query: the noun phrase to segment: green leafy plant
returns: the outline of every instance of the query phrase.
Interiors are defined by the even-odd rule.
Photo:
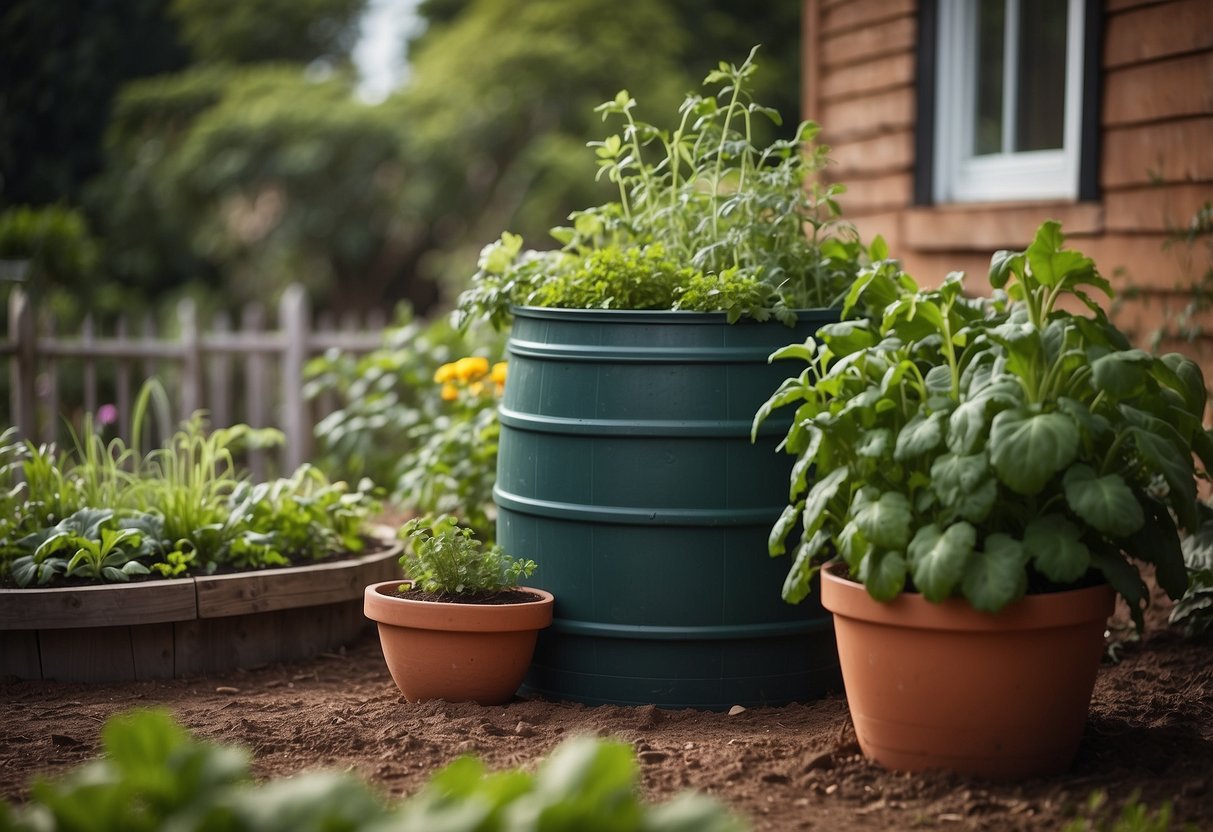
[[[1119,813],[1115,812],[1106,792],[1099,790],[1091,794],[1084,809],[1085,817],[1073,820],[1064,827],[1063,832],[1170,832],[1175,829],[1184,832],[1195,832],[1196,827],[1190,824],[1176,826],[1172,820],[1172,805],[1165,801],[1157,810],[1152,810],[1140,800],[1140,790],[1134,790],[1120,809]]]
[[[1028,592],[1105,578],[1127,601],[1139,627],[1149,595],[1130,557],[1155,564],[1158,583],[1174,598],[1187,586],[1178,532],[1198,526],[1196,483],[1213,460],[1213,440],[1202,424],[1207,394],[1198,365],[1176,354],[1157,357],[1130,347],[1088,292],[1112,293],[1090,259],[1064,248],[1060,226],[1047,221],[1026,251],[996,253],[990,268],[992,299],[970,299],[962,293],[962,275],[951,274],[937,290],[922,290],[891,261],[882,261],[861,272],[844,307],[876,310],[879,318],[829,325],[814,339],[776,352],[809,364],[798,377],[786,380],[754,418],[756,429],[777,407],[796,407],[783,449],[795,457],[789,505],[771,532],[771,554],[782,554],[799,523],[800,536],[783,596],[799,602],[821,563],[837,556],[875,599],[888,600],[910,587],[934,602],[960,595],[980,610],[995,611]],[[1063,299],[1091,310],[1087,317],[1060,308]]]
[[[164,711],[138,711],[111,718],[102,729],[103,757],[76,769],[58,781],[36,781],[29,803],[13,809],[0,801],[0,829],[13,832],[63,832],[86,829],[150,832],[163,829],[200,830],[222,829],[231,832],[293,832],[300,829],[333,830],[441,829],[450,832],[493,832],[510,829],[625,829],[640,832],[737,832],[744,827],[714,801],[689,793],[656,807],[639,800],[638,769],[630,746],[589,737],[572,738],[555,750],[534,773],[518,770],[489,773],[479,761],[463,757],[435,774],[419,793],[394,805],[387,804],[359,779],[347,773],[314,772],[259,784],[252,781],[246,751],[195,740]]]
[[[512,558],[496,545],[487,545],[475,538],[472,529],[459,526],[455,518],[444,514],[436,518],[426,517],[411,520],[400,529],[400,537],[408,542],[399,562],[415,588],[444,597],[484,596],[517,586],[522,579],[530,576],[536,567],[535,561]]]
[[[138,559],[152,556],[160,543],[158,518],[152,515],[118,518],[113,510],[84,508],[65,518],[54,526],[28,536],[17,542],[18,547],[32,549],[32,553],[15,559],[12,566],[13,577],[19,586],[27,586],[36,580],[40,584],[48,584],[55,576],[126,582],[133,576],[149,574],[149,568]]]
[[[1213,633],[1213,518],[1208,507],[1202,507],[1204,520],[1199,529],[1184,540],[1182,546],[1189,579],[1187,590],[1174,606],[1170,615],[1170,623],[1181,625],[1188,636],[1197,637]]]
[[[550,252],[523,251],[521,237],[507,233],[483,250],[471,288],[461,296],[456,317],[461,324],[484,316],[500,328],[509,318],[510,305],[727,311],[730,321],[745,315],[763,321],[773,316],[791,324],[795,307],[836,305],[855,276],[861,245],[837,224],[839,184],[821,188],[809,178],[825,164],[827,149],[812,144],[819,127],[804,121],[791,138],[777,140],[762,148],[755,143],[755,121],[764,118],[780,124],[780,114],[752,99],[756,47],[740,66],[723,62],[703,80],[705,85],[720,85],[717,95],[689,94],[678,109],[677,128],[666,131],[635,117],[636,100],[624,90],[596,111],[622,123],[622,131],[592,143],[600,174],[617,187],[618,200],[571,214],[572,225],[551,231],[561,248]]]

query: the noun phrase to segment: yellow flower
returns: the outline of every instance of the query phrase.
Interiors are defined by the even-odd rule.
[[[507,362],[501,361],[493,365],[491,372],[491,380],[501,386],[505,383],[507,374]]]
[[[453,383],[448,382],[443,384],[441,392],[441,397],[443,401],[452,401],[458,398],[459,393],[458,389]]]
[[[489,364],[486,358],[478,356],[470,356],[458,360],[455,365],[457,375],[462,380],[466,382],[475,380],[485,375],[489,372]]]
[[[444,384],[455,379],[457,374],[455,363],[446,363],[437,368],[433,378],[434,382]]]
[[[470,384],[468,389],[473,396],[479,396],[482,392],[484,388],[484,383],[477,381]]]

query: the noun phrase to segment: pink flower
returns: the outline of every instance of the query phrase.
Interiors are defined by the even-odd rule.
[[[107,403],[100,406],[96,413],[95,420],[98,425],[103,426],[117,423],[118,413],[116,406],[110,403]]]

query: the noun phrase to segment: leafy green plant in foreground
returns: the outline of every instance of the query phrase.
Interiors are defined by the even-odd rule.
[[[1105,791],[1093,791],[1084,808],[1086,817],[1077,819],[1067,824],[1061,832],[1171,832],[1175,830],[1182,832],[1196,832],[1196,827],[1187,823],[1180,828],[1172,823],[1172,805],[1166,801],[1156,810],[1151,811],[1144,803],[1140,802],[1140,792],[1134,789],[1118,813],[1114,812]]]
[[[1213,439],[1202,423],[1207,395],[1199,366],[1176,353],[1159,357],[1129,347],[1088,291],[1112,292],[1089,258],[1064,248],[1059,225],[1047,221],[1025,252],[998,252],[990,268],[993,299],[969,299],[962,292],[962,275],[951,274],[937,290],[922,290],[889,260],[863,270],[847,298],[844,314],[861,306],[880,312],[878,321],[852,321],[826,326],[815,339],[780,350],[775,356],[801,358],[809,367],[781,386],[755,417],[756,428],[777,407],[797,408],[782,448],[795,456],[788,507],[771,533],[771,553],[780,555],[797,524],[801,533],[783,595],[798,602],[821,563],[837,555],[874,598],[887,600],[912,587],[933,602],[960,595],[980,610],[995,611],[1032,590],[1072,586],[1102,576],[1126,599],[1139,627],[1148,594],[1137,569],[1126,556],[1155,564],[1158,583],[1177,599],[1187,586],[1179,532],[1199,526],[1196,482],[1213,462]],[[1062,310],[1062,298],[1088,307],[1089,317]]]
[[[497,545],[486,546],[475,538],[472,529],[459,526],[454,517],[444,515],[436,518],[427,517],[411,520],[402,527],[399,535],[408,542],[400,559],[401,566],[416,588],[445,597],[484,595],[517,586],[522,579],[530,576],[536,567],[534,561],[511,558]]]
[[[498,830],[635,830],[643,832],[735,832],[743,827],[712,800],[689,794],[656,808],[640,803],[637,793],[637,767],[628,746],[587,737],[568,740],[532,773],[515,770],[489,774],[481,763],[464,757],[437,773],[417,795],[391,806],[349,773],[316,772],[258,785],[251,781],[246,752],[194,740],[163,711],[142,711],[110,719],[102,733],[105,755],[56,782],[37,782],[28,805],[14,809],[0,802],[0,832],[64,832],[82,829],[129,832],[224,830],[228,832],[291,832],[302,829],[343,830],[442,829],[451,832],[494,832]]]

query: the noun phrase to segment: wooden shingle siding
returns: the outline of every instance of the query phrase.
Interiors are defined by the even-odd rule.
[[[1213,49],[1213,4],[1207,0],[1172,0],[1172,2],[1154,4],[1119,13],[1109,13],[1106,22],[1104,55],[1103,62],[1106,70],[1177,55]]]
[[[1192,298],[1191,287],[1211,265],[1204,241],[1192,247],[1175,239],[1205,203],[1213,201],[1213,0],[1103,0],[1097,198],[1090,202],[1054,201],[940,205],[913,205],[917,124],[918,0],[805,0],[805,117],[819,121],[833,161],[823,178],[848,186],[840,202],[865,241],[880,233],[919,281],[932,286],[954,269],[971,272],[970,286],[979,288],[993,250],[1026,247],[1039,223],[1050,218],[1060,221],[1073,246],[1089,254],[1119,290],[1131,290],[1116,305],[1118,322],[1142,341],[1181,319]],[[1213,381],[1213,325],[1195,342],[1163,343],[1203,359],[1207,376]]]
[[[1213,178],[1213,115],[1197,118],[1105,130],[1103,145],[1102,184],[1106,190],[1129,186],[1159,183],[1210,182]]]

